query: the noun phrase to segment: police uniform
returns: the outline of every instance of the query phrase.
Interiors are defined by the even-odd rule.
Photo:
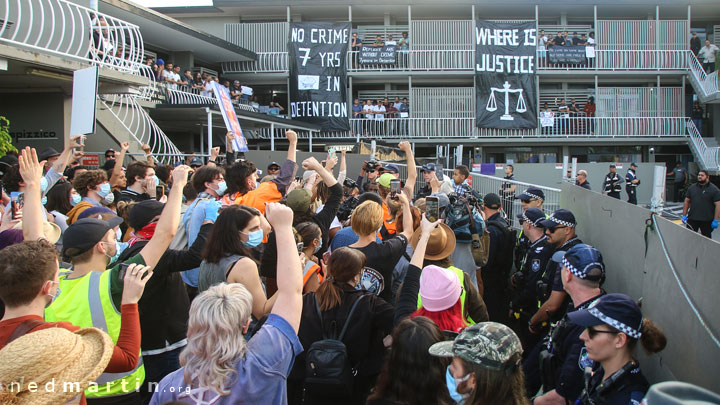
[[[575,307],[571,301],[568,305],[566,315],[558,322],[553,325],[546,339],[529,354],[523,366],[527,378],[526,385],[528,392],[537,392],[541,385],[544,393],[554,390],[568,401],[573,401],[579,397],[584,387],[584,374],[586,367],[591,367],[593,363],[587,356],[583,356],[584,343],[579,337],[586,328],[572,322],[569,317],[573,312],[588,308],[591,304],[605,293],[597,295]],[[559,261],[576,277],[587,280],[601,280],[604,276],[604,267],[601,256],[597,250],[585,244],[579,244],[564,253],[554,255],[552,261]],[[592,270],[601,269],[600,274],[593,274]]]
[[[626,191],[628,195],[628,202],[632,204],[637,205],[637,198],[636,194],[637,186],[641,183],[634,184],[633,181],[637,179],[636,172],[632,167],[637,167],[633,164],[630,169],[628,169],[625,180],[626,182]]]
[[[616,173],[609,172],[606,176],[603,184],[603,188],[607,195],[616,199],[620,199],[620,193],[622,189],[620,185],[622,181],[621,177]]]
[[[530,241],[524,234],[522,230],[520,230],[515,247],[514,254],[514,263],[516,271],[520,271],[522,268],[522,264],[528,251],[530,245]],[[521,200],[526,200],[534,199],[544,201],[544,192],[540,189],[536,187],[530,187],[524,192],[516,197],[514,198]],[[522,219],[522,212],[516,216]],[[547,214],[543,214],[547,218]]]
[[[637,362],[629,362],[621,369],[608,378],[604,380],[604,371],[601,365],[596,365],[592,372],[585,372],[585,389],[582,393],[578,404],[583,405],[639,405],[644,397],[649,387],[649,383],[642,373]]]

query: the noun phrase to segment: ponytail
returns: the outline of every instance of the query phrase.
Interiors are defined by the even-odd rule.
[[[667,341],[666,337],[661,329],[653,322],[647,318],[643,318],[641,328],[642,336],[640,341],[647,354],[651,354],[660,352],[666,347]]]
[[[330,276],[328,276],[323,281],[315,292],[316,299],[321,311],[328,311],[341,303],[341,294],[340,287],[336,284],[334,279]]]

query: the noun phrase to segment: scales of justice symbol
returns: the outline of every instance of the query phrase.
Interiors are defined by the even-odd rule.
[[[511,85],[506,81],[505,81],[502,88],[491,87],[491,94],[485,109],[491,112],[497,111],[497,105],[495,93],[504,93],[504,98],[505,112],[500,118],[500,120],[506,120],[511,121],[515,119],[509,114],[509,93],[518,93],[518,99],[515,110],[518,113],[523,113],[527,111],[527,107],[523,95],[523,89],[510,89]]]

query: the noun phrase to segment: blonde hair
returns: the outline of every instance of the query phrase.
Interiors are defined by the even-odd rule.
[[[352,213],[351,222],[351,227],[356,234],[360,236],[374,234],[383,225],[383,210],[381,205],[374,201],[368,200],[359,205]]]
[[[246,287],[238,283],[222,283],[212,287],[198,295],[191,304],[188,324],[187,345],[180,355],[180,364],[185,367],[184,376],[186,383],[209,389],[223,396],[230,394],[230,388],[237,377],[236,365],[246,353],[246,342],[243,336],[243,329],[246,323],[250,319],[253,299]]]

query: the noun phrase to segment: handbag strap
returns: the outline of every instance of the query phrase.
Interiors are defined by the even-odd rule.
[[[359,302],[365,295],[361,295],[353,304],[349,312],[340,334],[337,340],[343,341],[342,340],[346,331],[350,320]],[[322,335],[323,335],[323,339],[327,339],[323,322],[323,318],[316,295],[313,293],[313,297],[317,313],[320,319]]]
[[[30,332],[33,329],[41,325],[46,322],[40,320],[34,319],[28,319],[23,322],[19,325],[16,328],[7,340],[5,344],[6,345]]]
[[[468,211],[469,219],[469,225],[471,233],[472,234],[478,234],[475,223],[473,216],[473,212],[466,200],[464,204]]]

